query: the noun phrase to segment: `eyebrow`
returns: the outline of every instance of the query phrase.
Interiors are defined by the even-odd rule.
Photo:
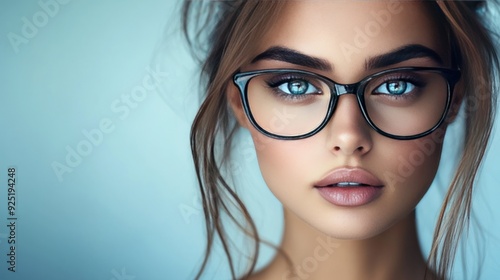
[[[427,57],[439,64],[443,64],[442,59],[437,52],[429,48],[419,44],[410,44],[398,48],[387,53],[370,58],[365,61],[365,69],[368,70],[385,67],[415,58],[422,58]],[[273,46],[256,56],[251,62],[252,63],[262,60],[276,60],[311,68],[324,71],[330,71],[334,68],[327,60],[320,58],[307,55],[295,50],[280,46]]]
[[[369,70],[371,69],[382,68],[408,60],[416,58],[429,58],[435,62],[439,64],[444,64],[442,59],[437,52],[429,48],[419,44],[409,44],[411,45],[406,45],[391,51],[387,53],[370,58],[365,61],[365,69]]]
[[[276,60],[286,62],[293,64],[307,67],[315,69],[327,71],[331,71],[332,67],[328,61],[320,58],[310,56],[291,49],[279,46],[274,46],[261,53],[254,58],[251,62],[252,63],[262,60],[270,59],[271,60]]]

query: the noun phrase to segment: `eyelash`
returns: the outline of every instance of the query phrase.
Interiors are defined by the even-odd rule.
[[[376,85],[371,88],[373,88],[369,94],[372,95],[378,95],[397,100],[400,99],[410,99],[415,98],[418,94],[419,90],[426,86],[425,82],[420,78],[414,75],[406,73],[393,73],[377,79],[382,79],[376,82]],[[315,95],[323,94],[322,90],[318,90],[318,93],[315,93],[296,95],[284,93],[277,88],[284,84],[297,80],[301,80],[306,82],[317,89],[321,89],[321,86],[317,85],[309,78],[303,75],[291,74],[284,74],[279,76],[273,77],[266,81],[267,86],[276,94],[276,96],[285,100],[294,101],[300,101]],[[410,83],[415,86],[415,90],[407,94],[395,95],[389,95],[373,92],[382,85],[392,81],[401,81]]]
[[[321,90],[321,86],[317,85],[307,77],[295,74],[286,74],[275,77],[270,78],[266,83],[269,88],[280,98],[287,100],[295,101],[300,100],[306,99],[312,95],[320,95],[324,93]],[[296,95],[284,93],[277,88],[285,83],[289,83],[296,80],[299,80],[307,82],[310,85],[318,89],[318,93],[301,94]]]
[[[393,81],[400,81],[407,82],[413,84],[416,88],[417,91],[422,88],[426,86],[425,82],[421,79],[415,76],[416,75],[411,75],[404,73],[395,73],[388,76],[382,77],[382,81],[377,82],[376,86],[374,86],[372,92],[369,94],[374,95],[384,95],[386,94],[380,94],[374,93],[374,89],[375,90],[384,84]],[[407,94],[397,95],[387,95],[394,99],[398,99],[402,98],[407,99],[415,97],[418,93],[416,91]]]

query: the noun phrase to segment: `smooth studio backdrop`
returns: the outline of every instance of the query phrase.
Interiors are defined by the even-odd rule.
[[[179,32],[179,1],[157,0],[138,1],[26,0],[22,1],[1,1],[0,6],[0,140],[0,279],[25,280],[35,279],[108,280],[192,279],[201,260],[205,242],[202,212],[189,147],[189,129],[198,105],[198,75],[196,67]],[[496,128],[479,180],[474,204],[476,216],[484,229],[482,279],[496,279],[500,273],[500,212],[497,201],[500,196],[500,135]],[[248,202],[264,237],[278,243],[282,228],[280,205],[267,189],[259,173],[252,143],[246,132],[239,132],[235,155],[237,176],[244,184],[238,188]],[[460,128],[458,124],[451,127],[446,140],[442,166],[433,186],[418,208],[418,218],[424,250],[428,250],[434,221],[454,164]],[[11,166],[16,168],[16,219],[15,236],[10,235],[8,215],[8,170]],[[222,252],[218,249],[204,279],[229,279]],[[480,235],[471,233],[471,242],[467,243],[465,255],[473,261],[477,260],[474,240]],[[15,273],[9,271],[10,245],[15,237]],[[272,257],[272,250],[264,248],[260,264]],[[457,263],[457,279],[462,279],[461,264]]]

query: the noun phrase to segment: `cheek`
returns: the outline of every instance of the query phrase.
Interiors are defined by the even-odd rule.
[[[430,136],[421,139],[405,142],[399,145],[392,145],[393,149],[388,149],[387,157],[387,161],[391,166],[385,175],[389,178],[392,174],[392,180],[389,180],[390,183],[399,185],[402,184],[415,184],[415,182],[419,182],[432,181],[437,170],[439,163],[441,154],[442,146],[441,142],[435,142]]]
[[[259,165],[262,175],[266,183],[275,196],[283,202],[282,197],[286,193],[291,194],[290,190],[299,193],[303,190],[305,191],[310,183],[314,181],[314,173],[310,170],[315,167],[310,163],[314,162],[314,153],[310,148],[308,139],[291,141],[285,140],[278,140],[266,137],[255,131],[251,132],[255,147]]]
[[[427,191],[433,180],[437,172],[440,160],[442,147],[442,139],[436,137],[436,133],[420,139],[409,141],[398,141],[389,148],[386,147],[386,151],[380,160],[380,166],[376,172],[383,175],[380,178],[386,183],[387,198],[395,209],[402,214],[407,213],[415,207]]]

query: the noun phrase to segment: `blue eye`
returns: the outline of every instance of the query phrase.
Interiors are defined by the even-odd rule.
[[[297,80],[293,80],[287,81],[278,86],[279,90],[286,94],[294,95],[298,95],[311,94],[318,93],[321,91],[318,89],[310,83],[304,80],[300,80],[296,79]]]
[[[379,87],[375,89],[375,93],[381,94],[396,95],[401,95],[406,94],[414,90],[415,89],[415,85],[407,81],[401,80],[394,80],[383,83]]]

